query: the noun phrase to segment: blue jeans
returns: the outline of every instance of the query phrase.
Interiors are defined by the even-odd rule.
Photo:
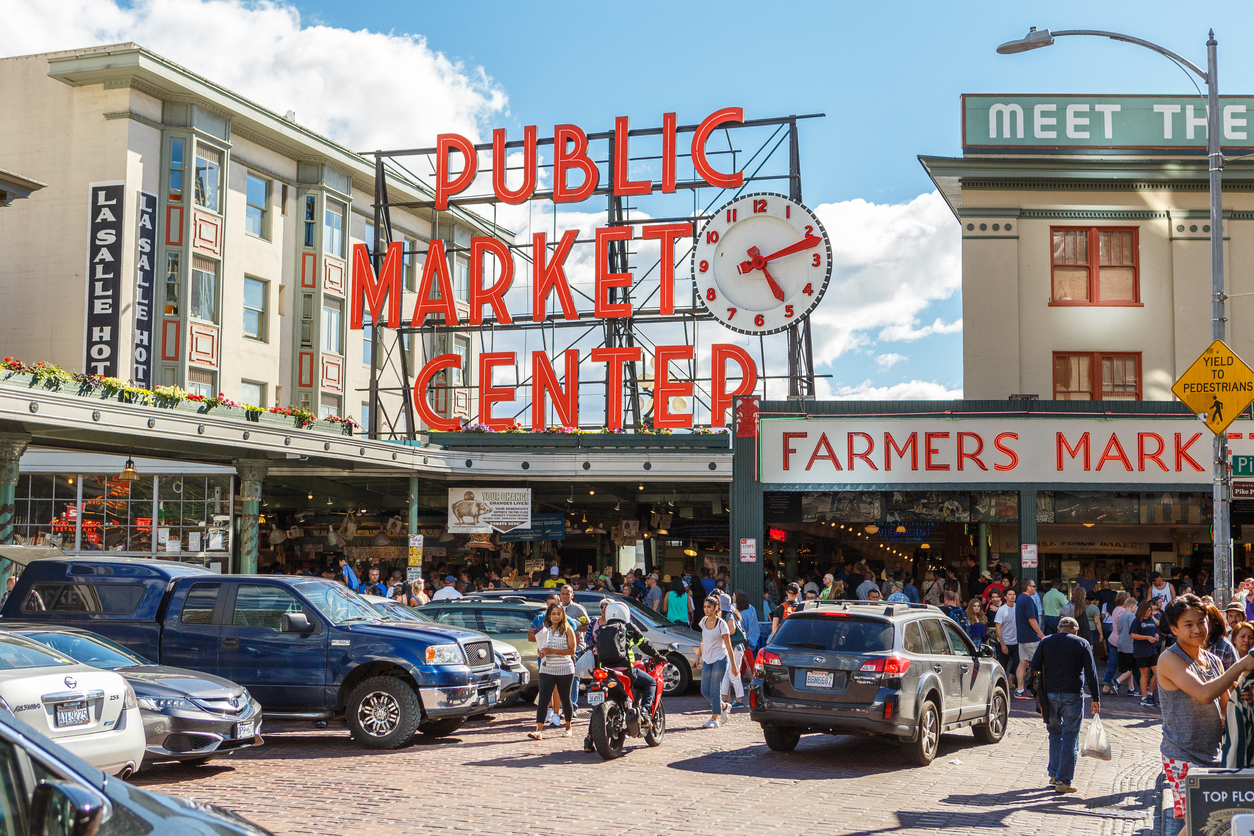
[[[1080,694],[1060,694],[1048,693],[1051,715],[1047,728],[1049,739],[1049,761],[1047,769],[1048,773],[1054,780],[1070,784],[1073,778],[1079,750],[1079,735],[1083,711],[1082,700]]]
[[[1113,686],[1116,684],[1116,679],[1118,675],[1118,653],[1116,645],[1107,641],[1108,655],[1108,659],[1103,678],[1103,684]]]
[[[722,713],[722,685],[726,672],[728,660],[724,658],[713,662],[703,662],[701,670],[701,693],[710,700],[712,708],[711,714],[719,717]]]

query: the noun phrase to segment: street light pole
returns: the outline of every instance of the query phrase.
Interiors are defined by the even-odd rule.
[[[1206,71],[1171,50],[1140,38],[1102,30],[1038,30],[1033,26],[1025,38],[1001,44],[996,51],[1002,54],[1014,54],[1052,45],[1058,36],[1097,36],[1141,46],[1165,56],[1181,67],[1201,78],[1207,85],[1207,121],[1210,221],[1212,318],[1212,339],[1223,340],[1226,334],[1223,240],[1221,123],[1218,96],[1217,63],[1217,42],[1211,29],[1207,43],[1207,67]],[[1216,434],[1213,445],[1213,555],[1216,603],[1222,608],[1231,600],[1233,580],[1233,557],[1230,518],[1230,480],[1226,433]]]

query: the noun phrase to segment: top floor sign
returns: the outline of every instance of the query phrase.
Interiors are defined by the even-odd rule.
[[[1156,96],[967,94],[962,97],[963,149],[978,152],[1002,148],[1079,149],[1109,149],[1130,153],[1169,149],[1205,149],[1207,145],[1207,104],[1200,96]],[[1222,146],[1238,148],[1254,148],[1254,97],[1220,97]]]

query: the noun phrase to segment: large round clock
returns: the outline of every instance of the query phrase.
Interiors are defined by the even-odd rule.
[[[821,300],[831,275],[831,247],[823,225],[807,207],[782,195],[771,193],[750,193],[737,198],[721,207],[700,230],[692,258],[693,282],[701,302],[714,317],[730,329],[747,334],[772,334],[803,320]]]

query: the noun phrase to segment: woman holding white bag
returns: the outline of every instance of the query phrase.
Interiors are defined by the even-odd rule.
[[[732,650],[732,658],[727,667],[721,687],[721,692],[724,696],[724,711],[734,708],[746,708],[744,700],[744,688],[740,673],[743,661],[747,638],[742,626],[740,614],[733,605],[731,597],[726,593],[719,594],[721,616],[727,623],[731,638]],[[735,698],[734,702],[727,703],[734,692]]]

